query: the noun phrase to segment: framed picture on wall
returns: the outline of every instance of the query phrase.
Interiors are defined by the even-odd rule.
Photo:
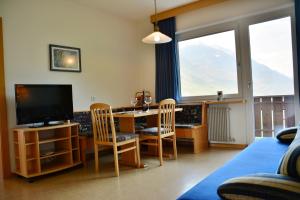
[[[53,71],[81,72],[81,57],[80,48],[71,47],[56,45],[51,44],[49,45],[50,57],[50,70]]]

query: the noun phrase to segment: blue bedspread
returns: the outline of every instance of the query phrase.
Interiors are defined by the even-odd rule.
[[[258,173],[276,173],[281,158],[288,148],[287,144],[280,143],[277,139],[269,138],[263,138],[256,141],[250,145],[235,157],[220,168],[214,172],[197,184],[192,188],[177,199],[184,200],[209,200],[220,199],[217,194],[217,190],[218,186],[228,179],[249,174]]]

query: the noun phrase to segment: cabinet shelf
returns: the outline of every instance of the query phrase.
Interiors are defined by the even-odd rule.
[[[31,161],[39,159],[37,158],[33,158],[35,157],[31,158],[27,158],[26,161]]]
[[[70,153],[72,151],[67,150],[63,150],[61,151],[53,152],[52,154],[46,155],[42,155],[41,154],[40,159],[44,159],[53,157],[61,155]]]
[[[37,144],[33,142],[31,143],[27,143],[24,145],[28,146]]]
[[[36,159],[38,158],[33,157],[29,158],[27,158],[26,161],[38,160]],[[15,158],[16,160],[20,160],[20,158],[16,156]]]
[[[42,173],[47,173],[62,170],[60,169],[64,169],[70,167],[70,164],[62,163],[56,164],[58,163],[54,163],[54,164],[49,165],[42,170]]]
[[[58,164],[56,163],[52,165],[49,165],[42,170],[40,175],[48,174],[51,173],[59,171],[65,169],[81,164],[81,162],[77,162],[77,163],[70,164],[66,163],[60,163]]]
[[[81,161],[79,161],[75,162],[72,164],[77,165],[81,164]]]
[[[81,163],[79,153],[78,123],[66,123],[66,124],[48,127],[36,128],[17,128],[13,130],[14,134],[15,161],[16,165],[15,173],[24,177],[29,178],[51,173],[72,167]]]
[[[40,139],[39,144],[43,144],[48,143],[59,141],[67,140],[70,138],[68,137],[64,137],[62,138],[54,138],[41,140]]]

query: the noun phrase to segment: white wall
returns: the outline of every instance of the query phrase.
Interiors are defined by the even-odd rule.
[[[72,84],[73,88],[74,110],[88,110],[91,103],[91,96],[96,96],[96,101],[107,102],[115,106],[122,106],[130,104],[130,99],[138,89],[142,88],[142,85],[137,86],[139,82],[136,77],[142,78],[135,71],[141,72],[139,48],[141,42],[139,38],[141,34],[135,22],[127,21],[121,18],[68,1],[56,0],[0,0],[0,14],[3,18],[4,40],[5,76],[9,126],[10,130],[16,125],[14,97],[14,84],[19,83],[34,83],[38,84],[42,83],[55,84]],[[82,73],[62,72],[57,72],[49,71],[49,58],[48,45],[53,44],[78,47],[81,48],[82,68]],[[13,158],[12,132],[10,135],[10,150],[11,158]],[[147,83],[152,87],[152,77],[145,74]],[[148,70],[149,66],[147,62],[143,67]],[[151,63],[150,67],[153,67],[153,62]]]

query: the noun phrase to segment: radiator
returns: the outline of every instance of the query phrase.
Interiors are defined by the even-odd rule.
[[[230,108],[226,106],[220,105],[222,106],[216,105],[212,106],[212,104],[208,109],[208,131],[209,141],[212,142],[221,142],[219,143],[226,142],[232,142],[235,140],[231,137],[230,130]]]

